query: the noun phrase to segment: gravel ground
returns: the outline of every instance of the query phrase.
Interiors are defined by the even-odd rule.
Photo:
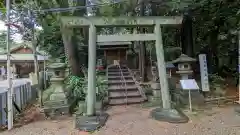
[[[110,117],[106,125],[101,129],[92,135],[240,135],[240,117],[235,114],[232,107],[218,108],[210,109],[206,112],[201,112],[196,115],[190,114],[191,120],[186,124],[171,124],[163,122],[159,122],[149,118],[149,111],[152,109],[146,109],[137,107],[129,106],[120,106],[109,109]],[[73,129],[73,122],[72,118],[67,118],[63,120],[53,121],[48,120],[35,122],[15,129],[11,131],[7,131],[0,134],[3,135],[86,135],[87,133],[76,131],[78,130]]]

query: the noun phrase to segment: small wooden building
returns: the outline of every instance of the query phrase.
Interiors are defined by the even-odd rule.
[[[113,61],[116,60],[120,60],[121,63],[126,63],[127,61],[127,50],[131,47],[132,43],[133,42],[101,42],[99,43],[98,44],[98,48],[99,50],[103,50],[104,54],[104,59],[106,60],[106,64],[109,65],[113,64]]]
[[[12,66],[15,73],[16,74],[20,77],[23,77],[28,76],[29,73],[34,72],[34,58],[33,51],[31,46],[26,44],[21,44],[21,45],[11,48],[11,66]],[[37,57],[39,65],[40,70],[44,68],[43,67],[44,61],[48,59],[48,57],[41,54],[42,53],[37,52]],[[7,60],[7,56],[6,53],[2,52],[2,54],[0,54],[0,65],[6,67]]]

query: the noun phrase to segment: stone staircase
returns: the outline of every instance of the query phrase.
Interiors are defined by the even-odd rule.
[[[135,80],[135,79],[128,68],[123,66],[111,66],[107,68],[108,86],[108,94],[109,104],[112,105],[123,105],[140,103],[145,101],[146,99],[146,98],[145,94],[140,86]]]

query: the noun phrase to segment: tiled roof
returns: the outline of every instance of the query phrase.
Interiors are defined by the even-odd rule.
[[[20,61],[33,61],[34,59],[34,55],[32,54],[11,54],[11,60]],[[41,61],[45,60],[43,59],[48,60],[48,57],[47,56],[37,55],[37,59],[40,61]],[[2,54],[1,56],[0,54],[0,61],[6,61],[7,59],[7,55],[6,54]]]

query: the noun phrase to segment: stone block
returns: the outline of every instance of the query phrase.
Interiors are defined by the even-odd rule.
[[[177,109],[169,109],[157,108],[153,110],[152,110],[150,114],[151,117],[156,120],[165,122],[174,123],[187,123],[189,120],[189,118],[181,111]]]
[[[84,101],[80,101],[78,104],[78,106],[76,114],[79,115],[83,115],[86,111],[86,102]]]
[[[95,109],[98,110],[102,110],[103,108],[103,101],[97,101],[95,105]]]
[[[156,102],[157,101],[162,102],[162,101],[161,97],[148,96],[148,101],[151,102]]]
[[[63,115],[69,114],[69,105],[59,105],[57,106],[51,106],[47,107],[49,106],[44,106],[44,108],[43,109],[46,116],[47,117],[55,118],[53,117]]]
[[[37,85],[38,83],[37,75],[34,73],[30,73],[29,76],[30,81],[31,79],[32,85]]]
[[[160,90],[160,83],[158,82],[152,82],[151,84],[151,88],[156,90]]]
[[[240,104],[239,104],[235,106],[235,111],[239,116],[240,114]]]
[[[106,113],[101,112],[97,112],[95,116],[88,116],[74,115],[74,124],[75,128],[79,130],[88,132],[92,132],[99,129],[100,128],[105,125],[105,124],[107,120],[109,115]]]
[[[156,98],[161,98],[161,90],[152,90],[153,96]]]

